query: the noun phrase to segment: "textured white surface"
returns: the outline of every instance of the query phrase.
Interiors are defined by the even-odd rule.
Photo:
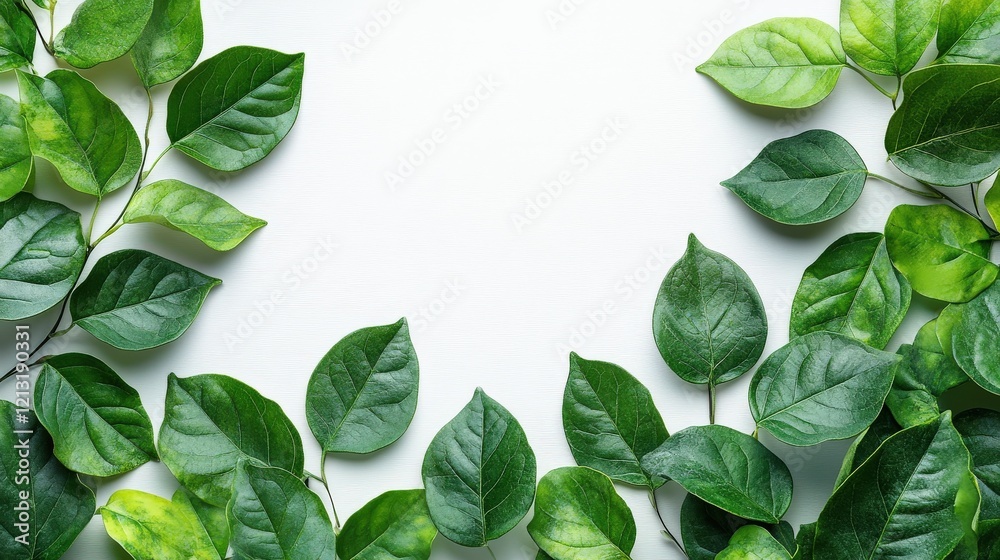
[[[755,281],[770,315],[769,352],[786,342],[789,304],[802,271],[832,240],[849,231],[880,230],[890,207],[910,198],[874,181],[853,211],[828,225],[796,229],[768,224],[717,184],[740,169],[769,141],[813,128],[831,129],[849,138],[875,172],[889,173],[881,140],[891,105],[854,73],[846,72],[833,96],[819,107],[791,113],[741,105],[693,70],[728,34],[774,16],[811,15],[836,25],[839,3],[782,0],[612,1],[606,0],[408,1],[202,0],[207,32],[203,58],[236,44],[253,44],[308,55],[302,113],[290,137],[264,162],[238,175],[217,174],[175,152],[166,157],[152,177],[179,178],[210,189],[271,224],[238,249],[221,257],[188,238],[150,226],[127,226],[101,247],[102,253],[130,245],[148,248],[226,280],[210,297],[194,327],[179,342],[138,355],[114,351],[76,331],[45,352],[81,350],[104,358],[139,390],[156,427],[162,419],[166,376],[213,372],[234,375],[281,404],[304,436],[308,470],[318,470],[318,453],[304,417],[304,391],[313,366],[334,342],[352,330],[409,316],[421,366],[421,398],[415,421],[402,441],[370,458],[331,457],[328,468],[342,518],[385,490],[418,487],[424,448],[480,385],[519,417],[538,456],[539,474],[573,462],[560,426],[567,349],[623,366],[650,387],[671,431],[708,421],[706,391],[679,381],[664,365],[653,343],[650,325],[655,292],[669,265],[681,255],[688,232],[738,261]],[[795,475],[795,498],[788,518],[795,524],[812,521],[832,486],[846,442],[795,450],[764,436],[764,441],[789,464]],[[126,59],[85,72],[121,103],[138,127],[145,115],[144,99]],[[621,486],[639,525],[635,559],[681,557],[663,540],[643,492]],[[133,487],[169,496],[177,483],[156,463],[97,485],[99,505],[117,488]],[[719,421],[738,429],[752,429],[745,395],[750,375],[719,390]],[[76,560],[125,557],[95,519],[66,557]],[[500,559],[528,560],[536,550],[522,525],[493,545]],[[435,148],[399,185],[386,180],[419,145]],[[153,153],[163,148],[167,86],[156,89]],[[486,551],[466,550],[438,539],[434,559],[488,558]],[[666,517],[675,531],[682,492],[672,485],[661,492]],[[48,164],[41,164],[39,194],[67,198]],[[894,347],[930,314],[919,300]],[[108,223],[126,198],[124,190],[109,200],[99,227]],[[40,337],[53,317],[47,314],[32,324]],[[64,0],[57,12],[66,21],[76,1]],[[562,180],[561,193],[550,197],[542,186]],[[373,13],[398,8],[385,26]],[[13,341],[13,325],[3,324],[0,339]],[[85,210],[88,200],[70,193],[72,204]],[[357,42],[366,27],[378,35]],[[3,91],[14,92],[10,78],[3,77]],[[561,5],[567,14],[564,21],[553,20]],[[51,68],[40,49],[40,70]]]

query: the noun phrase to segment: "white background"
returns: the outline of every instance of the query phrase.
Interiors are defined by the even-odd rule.
[[[736,101],[693,69],[731,32],[774,16],[812,16],[837,24],[838,1],[745,0],[653,1],[565,0],[561,17],[559,0],[406,0],[384,26],[372,14],[387,9],[387,1],[203,0],[206,34],[203,59],[236,43],[307,53],[302,111],[295,129],[267,160],[239,174],[217,174],[175,152],[166,157],[150,178],[179,178],[221,194],[241,209],[271,222],[232,253],[220,255],[181,235],[151,226],[127,226],[101,246],[100,253],[138,245],[224,279],[187,335],[164,348],[133,354],[115,351],[76,331],[44,352],[88,351],[106,360],[139,390],[155,426],[160,426],[167,374],[223,373],[238,377],[280,403],[304,436],[308,470],[318,471],[319,454],[304,417],[304,391],[313,367],[334,342],[355,329],[409,317],[421,368],[421,401],[412,427],[399,443],[370,457],[332,457],[327,466],[342,519],[384,490],[420,487],[420,464],[431,437],[482,387],[519,417],[538,456],[539,474],[573,463],[560,426],[562,392],[568,367],[565,350],[622,365],[650,388],[671,432],[708,421],[705,389],[683,383],[667,369],[654,346],[650,324],[655,293],[670,264],[681,256],[689,232],[738,261],[757,284],[771,320],[767,353],[786,343],[789,306],[802,271],[827,245],[846,232],[880,230],[891,206],[915,199],[872,181],[856,208],[831,224],[802,228],[775,226],[758,217],[718,184],[746,165],[767,142],[813,128],[833,129],[854,143],[873,171],[900,176],[886,165],[882,139],[891,104],[852,72],[845,72],[833,96],[816,108],[793,112],[755,108]],[[762,440],[789,464],[795,476],[795,498],[787,518],[796,524],[813,520],[833,485],[846,442],[803,449],[788,448],[765,435]],[[146,112],[143,95],[126,58],[85,73],[121,104],[139,128]],[[638,522],[637,559],[681,557],[658,533],[658,524],[642,490],[620,487]],[[118,488],[136,488],[169,496],[177,484],[161,464],[153,463],[113,480],[95,481],[100,505]],[[753,430],[746,397],[749,374],[719,392],[719,422],[741,430]],[[95,519],[66,557],[71,559],[126,558]],[[385,176],[439,128],[445,136],[404,181],[391,188]],[[38,193],[87,211],[89,200],[60,185],[48,163],[40,162]],[[493,544],[500,559],[533,559],[535,549],[523,526]],[[163,121],[169,85],[155,89],[154,155],[166,145]],[[682,491],[672,484],[659,493],[667,519],[676,532]],[[486,551],[464,549],[439,538],[434,559],[488,558]],[[622,123],[624,130],[589,159],[581,151],[601,136],[608,121]],[[910,335],[932,309],[921,299],[891,349]],[[127,197],[124,189],[108,200],[97,229],[103,232]],[[554,198],[542,188],[562,174],[573,180]],[[57,21],[64,25],[77,2],[66,0],[58,5]],[[54,318],[50,313],[32,323],[39,339]],[[547,206],[517,228],[531,201]],[[13,343],[13,325],[3,324],[0,333]],[[39,69],[53,67],[39,47]],[[16,91],[7,75],[0,84],[9,93]],[[465,103],[471,110],[460,116],[453,106]],[[4,365],[13,358],[3,343]],[[458,293],[441,299],[450,284]]]

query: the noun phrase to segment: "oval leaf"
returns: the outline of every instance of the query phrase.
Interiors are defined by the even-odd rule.
[[[928,297],[950,302],[962,302],[970,300],[993,283],[1000,269],[989,260],[990,243],[988,231],[975,219],[953,208],[942,205],[921,206],[899,205],[890,213],[885,229],[887,250],[895,266],[910,282],[915,291]]]
[[[519,423],[504,407],[477,389],[472,401],[433,438],[424,459],[422,472],[430,512],[435,524],[443,536],[463,546],[480,547],[510,531],[523,519],[531,506],[535,494],[536,464],[534,454]]]
[[[937,29],[941,0],[844,0],[841,4],[841,23],[840,28],[845,51],[860,67],[876,74],[891,76],[901,76],[913,69],[934,37]]]
[[[35,385],[35,405],[39,420],[51,434],[55,444],[54,452],[61,462],[73,471],[94,476],[112,476],[127,472],[157,457],[153,439],[152,424],[141,402],[139,394],[108,366],[96,358],[83,354],[66,354],[46,358]]]
[[[173,147],[212,168],[225,171],[240,170],[264,158],[289,132],[298,114],[304,65],[304,54],[289,55],[261,48],[243,46],[229,49],[201,63],[173,87],[168,102],[167,130]]]
[[[960,317],[952,332],[952,349],[955,360],[965,373],[981,387],[993,393],[1000,394],[1000,354],[996,351],[1000,344],[1000,285],[994,284],[969,303],[964,305]]]
[[[586,360],[574,353],[570,356],[570,372],[563,398],[563,425],[567,440],[577,464],[597,470],[616,480],[653,489],[663,485],[662,479],[654,481],[650,474],[644,471],[640,463],[641,458],[664,443],[669,434],[647,388],[622,368],[610,363]]]
[[[736,531],[726,548],[717,556],[717,560],[791,560],[791,556],[785,548],[764,528],[754,525],[747,525]]]
[[[174,80],[190,69],[200,56],[204,39],[200,0],[154,0],[151,15],[147,24],[130,52],[132,61],[144,86],[148,89],[156,85]]]
[[[54,306],[67,296],[82,271],[86,251],[79,214],[58,203],[41,200],[28,193],[21,193],[0,204],[0,320],[19,320],[36,315]]]
[[[135,250],[121,250],[101,258],[87,277],[75,290],[69,303],[74,323],[104,342],[122,350],[143,350],[169,343],[181,336],[192,324],[210,290],[222,281],[145,251]]]
[[[371,501],[348,519],[337,539],[337,553],[340,560],[429,560],[431,552],[431,546],[438,532],[432,521],[427,506],[424,490],[388,491]]]
[[[1000,62],[1000,34],[997,30],[1000,23],[1000,3],[996,0],[946,0],[941,8],[937,44],[939,54],[938,63],[979,63],[994,64]]]
[[[726,549],[737,530],[751,523],[750,521],[740,518],[708,504],[689,493],[683,503],[680,515],[681,532],[685,550],[690,560],[714,560],[719,553]],[[790,553],[794,552],[795,546],[794,530],[787,522],[783,521],[776,525],[769,525],[764,528],[775,538],[780,538]]]
[[[0,72],[4,72],[14,69],[28,66],[32,61],[35,48],[35,28],[31,19],[18,5],[18,0],[0,0]]]
[[[123,218],[125,223],[152,222],[191,235],[216,251],[227,251],[237,246],[253,232],[266,225],[265,221],[244,214],[221,198],[209,192],[176,180],[162,180],[143,187],[130,202]]]
[[[749,277],[736,263],[719,253],[709,250],[691,234],[686,254],[670,269],[659,290],[653,314],[653,328],[656,344],[669,367],[681,378],[691,383],[716,385],[737,378],[753,367],[763,352],[767,331],[766,314],[758,292]]]
[[[110,497],[108,503],[99,510],[107,533],[134,558],[142,560],[219,560],[220,556],[195,515],[191,511],[176,503],[154,495],[135,490],[119,490]]]
[[[846,57],[838,32],[827,24],[811,18],[775,18],[741,30],[726,40],[707,62],[698,67],[698,72],[708,75],[737,97],[751,103],[787,108],[799,108],[811,106],[823,100],[832,92],[846,63]]]
[[[811,130],[796,136],[775,141],[766,146],[759,156],[737,175],[721,183],[755,211],[777,222],[790,225],[802,225],[818,223],[837,217],[851,208],[861,195],[868,173],[865,163],[847,141],[835,133],[823,130]]]
[[[23,190],[31,183],[33,168],[33,157],[31,152],[24,119],[21,114],[19,103],[10,97],[0,94],[0,145],[4,146],[4,150],[0,155],[0,202],[7,200]]]
[[[884,235],[877,233],[854,233],[838,239],[812,264],[806,269],[793,301],[789,334],[792,338],[819,331],[826,331],[840,333],[879,349],[885,348],[905,316],[910,304],[912,292],[909,282],[894,269],[887,250]]]
[[[149,20],[153,7],[153,0],[85,0],[74,12],[70,24],[59,33],[53,44],[55,55],[78,68],[90,68],[100,63],[112,60],[124,55],[133,47]]]
[[[550,557],[554,560],[629,560],[636,537],[636,525],[630,508],[617,493],[611,480],[603,474],[585,467],[567,467],[554,470],[543,477],[538,485],[538,496],[533,518],[528,525],[528,532],[541,549],[540,558]]]
[[[740,517],[766,523],[778,523],[790,504],[792,493],[792,478],[787,466],[776,456],[753,437],[720,425],[691,427],[674,434],[659,448],[645,457],[642,462],[648,471],[677,482],[688,491],[708,503]]]
[[[307,488],[300,478],[280,468],[257,466],[241,460],[233,484],[233,496],[227,507],[227,515],[232,531],[231,545],[236,559],[273,560],[328,560],[336,555],[335,535],[327,512],[319,497]]]
[[[225,506],[229,499],[235,470],[240,460],[254,461],[258,464],[279,467],[299,476],[303,474],[303,455],[301,439],[294,426],[276,403],[262,396],[252,388],[234,379],[219,375],[205,375],[183,378],[171,374],[168,379],[164,421],[160,429],[158,447],[161,459],[179,481],[200,498],[215,506]]]
[[[55,70],[44,77],[17,72],[23,115],[25,119],[32,153],[51,162],[69,187],[92,196],[101,197],[129,183],[141,167],[142,151],[138,136],[129,120],[118,106],[99,91],[93,84],[76,73],[68,70]]]
[[[325,452],[369,453],[384,448],[400,438],[411,422],[416,410],[419,380],[419,365],[405,318],[395,324],[361,329],[350,334],[336,344],[318,364],[311,377],[306,394],[306,416],[313,433]]]
[[[749,390],[751,411],[759,427],[766,429],[778,439],[791,445],[802,446],[814,445],[826,441],[856,436],[870,425],[878,415],[892,384],[894,373],[900,359],[898,355],[874,349],[845,336],[827,332],[814,332],[796,339],[776,351],[764,361],[754,376]]]

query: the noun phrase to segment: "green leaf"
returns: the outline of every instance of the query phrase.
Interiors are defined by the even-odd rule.
[[[390,445],[401,437],[412,421],[417,403],[419,379],[419,365],[405,318],[391,325],[366,328],[353,332],[334,345],[316,367],[310,379],[306,395],[306,416],[312,432],[325,452],[370,453]]]
[[[193,515],[215,546],[220,558],[224,558],[229,547],[230,531],[225,509],[221,507],[214,506],[202,500],[185,488],[181,487],[172,495],[172,501],[186,511],[186,515]]]
[[[78,476],[58,462],[52,452],[52,440],[30,410],[19,410],[10,402],[0,400],[0,479],[0,500],[8,509],[8,514],[0,517],[0,557],[32,560],[59,560],[94,516],[96,501],[93,491],[81,482]],[[19,472],[20,452],[26,448],[30,458],[27,476]],[[14,512],[20,513],[25,507],[29,515],[28,526],[17,526]],[[22,499],[21,492],[28,492],[27,499]],[[16,416],[19,412],[24,415],[21,422]],[[18,390],[25,389],[18,384]]]
[[[0,204],[0,320],[19,320],[36,315],[54,306],[66,297],[81,273],[86,251],[79,214],[58,203],[41,200],[28,193],[20,193]]]
[[[996,30],[1000,22],[1000,3],[996,0],[945,0],[940,12],[940,20],[937,41],[939,56],[937,63],[981,63],[994,64],[1000,62],[1000,33]]]
[[[181,336],[193,322],[210,290],[222,282],[187,267],[145,251],[135,250],[121,250],[100,258],[87,278],[75,289],[70,301],[70,309],[75,323],[102,341],[122,350],[143,350],[169,343]]]
[[[33,171],[33,160],[24,119],[21,115],[19,103],[10,97],[0,94],[0,143],[5,149],[0,154],[0,202],[7,200],[27,187],[31,182]]]
[[[141,402],[139,393],[103,362],[89,355],[73,353],[49,357],[44,361],[34,389],[36,413],[54,440],[54,453],[63,464],[75,472],[96,476],[112,476],[128,472],[157,457],[153,439],[152,424]]]
[[[200,0],[154,0],[150,18],[131,51],[131,59],[144,86],[148,89],[156,85],[174,80],[189,70],[197,60],[202,50],[204,39]]]
[[[794,338],[811,332],[824,331],[840,333],[879,349],[885,348],[905,316],[910,304],[912,291],[909,282],[895,270],[889,257],[884,236],[879,233],[855,233],[839,238],[812,264],[806,269],[793,301],[790,325],[790,337]]]
[[[808,523],[800,526],[799,532],[796,538],[796,542],[798,546],[797,550],[793,558],[796,560],[814,560],[813,552],[816,528],[816,523]]]
[[[106,505],[99,509],[107,534],[117,542],[136,560],[219,560],[220,556],[196,516],[182,505],[157,496],[136,490],[119,490],[112,495]]]
[[[840,28],[845,51],[860,67],[876,74],[891,76],[901,76],[913,69],[934,37],[937,29],[941,0],[843,0],[841,4],[841,21]]]
[[[798,135],[772,142],[745,168],[732,178],[721,183],[744,201],[750,207],[767,218],[783,224],[794,225],[814,224],[835,218],[850,209],[861,195],[868,173],[865,163],[850,144],[838,134],[823,130],[811,130]]]
[[[792,493],[792,478],[787,466],[776,456],[753,437],[720,425],[691,427],[674,434],[659,448],[643,458],[644,467],[654,474],[677,482],[690,493],[710,504],[740,517],[766,523],[778,523],[790,504]]]
[[[981,523],[979,529],[980,536],[979,541],[979,554],[978,558],[981,560],[990,560],[1000,555],[1000,522],[995,521],[991,521],[987,523]]]
[[[54,70],[44,78],[17,71],[22,106],[32,153],[51,162],[68,186],[76,190],[99,198],[129,183],[139,170],[142,158],[142,150],[138,136],[130,121],[116,104],[100,92],[93,84],[76,73],[68,70]]]
[[[870,457],[872,456],[885,440],[899,432],[902,428],[888,409],[884,408],[869,428],[856,438],[849,449],[844,459],[835,484],[835,488],[839,486]]]
[[[548,472],[539,482],[534,516],[528,525],[528,532],[543,552],[554,560],[628,560],[636,538],[636,525],[630,508],[617,493],[611,480],[600,472],[584,467],[565,467]]]
[[[726,40],[707,62],[698,67],[698,72],[709,76],[738,98],[751,103],[787,108],[804,108],[820,102],[832,92],[846,63],[846,57],[838,32],[827,24],[812,18],[775,18],[741,30]]]
[[[53,4],[52,0],[32,0],[35,4],[41,8],[48,10]]]
[[[18,0],[0,0],[0,73],[13,69],[26,67],[31,64],[35,47],[35,27],[30,17],[18,7]]]
[[[656,344],[669,367],[681,378],[691,383],[715,385],[730,381],[746,373],[759,359],[763,351],[767,334],[766,312],[753,282],[737,264],[722,254],[709,250],[692,234],[689,238],[686,254],[670,269],[659,290],[653,314],[653,331]]]
[[[434,437],[425,455],[422,472],[430,512],[435,524],[443,536],[463,546],[480,547],[510,531],[525,517],[535,497],[536,463],[534,454],[519,423],[504,407],[477,389],[471,402]]]
[[[171,374],[168,379],[164,420],[159,433],[158,449],[162,461],[182,484],[204,501],[219,507],[225,506],[229,499],[235,470],[240,459],[258,464],[282,468],[300,477],[303,472],[303,453],[301,440],[294,426],[277,403],[266,398],[250,387],[232,378],[220,375],[200,375],[183,379]]]
[[[336,550],[335,535],[325,507],[317,495],[308,489],[300,478],[280,468],[257,466],[241,460],[233,484],[233,496],[227,507],[227,515],[232,532],[231,546],[236,560],[326,560],[334,557]]]
[[[209,192],[176,180],[162,180],[143,187],[129,204],[123,219],[125,223],[153,222],[187,234],[203,242],[209,247],[218,251],[227,251],[237,246],[254,231],[266,225],[266,221],[244,214],[221,198]]]
[[[754,525],[748,525],[737,530],[730,541],[729,546],[717,556],[717,560],[791,560],[791,556],[785,548],[764,528]]]
[[[993,283],[1000,269],[988,259],[991,245],[988,231],[975,219],[953,208],[943,205],[918,206],[901,205],[892,210],[885,227],[886,242],[889,255],[897,269],[908,279],[916,292],[931,298],[951,302],[964,302],[970,300]]]
[[[740,518],[708,504],[689,493],[683,503],[680,514],[681,535],[685,550],[690,560],[712,560],[729,545],[730,540],[737,530],[752,523],[750,521]],[[782,521],[777,525],[768,525],[764,527],[773,537],[788,541],[785,545],[789,553],[795,552],[794,531],[787,522]]]
[[[972,409],[963,412],[955,417],[954,425],[962,437],[964,443],[971,455],[973,473],[978,480],[982,491],[982,508],[980,520],[985,521],[1000,520],[1000,412],[984,409]]]
[[[995,182],[984,198],[984,204],[990,217],[993,221],[995,225],[1000,225],[1000,187]]]
[[[802,446],[814,445],[826,441],[853,437],[869,426],[877,417],[891,387],[895,370],[900,360],[897,355],[872,348],[840,334],[825,332],[814,332],[798,338],[776,351],[764,361],[754,376],[749,389],[751,412],[759,427],[766,429],[778,439],[791,445]]]
[[[885,146],[891,160],[901,171],[920,181],[941,186],[960,186],[981,181],[1000,169],[1000,104],[993,103],[1000,94],[1000,66],[984,65],[947,64],[931,66],[909,74],[903,84],[904,100],[890,120],[886,135]]]
[[[74,12],[70,24],[59,33],[52,44],[56,56],[78,68],[90,68],[100,63],[116,59],[126,54],[137,41],[150,18],[153,8],[153,0],[85,0]]]
[[[348,519],[337,539],[337,552],[340,560],[429,560],[431,552],[431,546],[438,532],[431,519],[423,489],[387,492],[371,501]]]
[[[964,306],[961,317],[952,332],[953,355],[957,363],[970,378],[983,388],[995,394],[1000,394],[1000,354],[997,350],[1000,339],[1000,284],[995,284]]]
[[[934,319],[923,326],[918,332],[912,345],[902,345],[897,352],[903,359],[896,373],[892,389],[886,402],[896,419],[907,427],[933,420],[939,413],[937,399],[948,390],[969,381],[968,377],[960,368],[950,353],[946,353],[937,337],[938,319]]]
[[[622,368],[610,363],[585,360],[573,352],[570,357],[570,372],[565,389],[563,403],[563,425],[567,440],[577,464],[595,469],[616,480],[653,489],[662,485],[664,481],[654,480],[640,465],[641,458],[664,443],[669,434],[647,388]]]
[[[948,412],[933,422],[907,429],[891,437],[835,491],[818,519],[814,556],[827,560],[898,557],[916,560],[942,558],[955,547],[963,537],[963,524],[956,515],[955,507],[963,474],[969,472],[969,456],[958,433],[953,426]]]
[[[168,102],[167,131],[173,147],[212,168],[225,171],[240,170],[266,157],[288,133],[297,117],[301,96],[304,61],[304,54],[289,55],[261,48],[242,46],[229,49],[201,63],[173,87]]]

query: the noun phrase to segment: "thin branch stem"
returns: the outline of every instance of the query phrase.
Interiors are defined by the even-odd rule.
[[[897,108],[897,101],[900,94],[902,90],[903,77],[901,75],[897,75],[897,85],[895,94],[892,100],[893,109],[896,110]]]
[[[89,223],[88,228],[85,239],[88,246],[90,245],[90,241],[92,237],[99,210],[102,202],[102,198],[98,198],[96,203]]]
[[[485,547],[489,554],[492,560],[497,560],[497,558],[494,552],[488,542],[485,546]]]
[[[709,416],[710,424],[715,424],[716,402],[716,393],[717,391],[715,383],[710,381],[708,385],[709,403]]]
[[[33,357],[39,351],[50,341],[69,332],[74,327],[72,325],[66,329],[60,331],[59,327],[66,312],[69,300],[69,296],[63,299],[59,313],[54,323],[49,332],[44,338],[41,343],[36,346],[28,355],[29,358]],[[0,378],[0,383],[13,376],[17,370],[17,365],[16,365]]]
[[[951,203],[955,207],[965,213],[979,221],[988,232],[992,235],[1000,235],[1000,232],[989,224],[976,213],[970,210],[958,202],[953,198],[939,189],[931,185],[924,183],[927,188],[941,195],[941,197]]]
[[[847,67],[855,71],[860,75],[882,94],[893,101],[894,107],[895,105],[896,94],[887,90],[880,85],[860,69],[848,63]]]
[[[970,189],[974,204],[974,209],[977,215],[977,217],[982,218],[982,213],[979,204],[979,187],[980,183],[970,183]]]
[[[924,191],[907,187],[898,182],[884,176],[874,173],[869,172],[868,176],[879,180],[883,182],[901,189],[912,194],[926,198],[933,199],[943,199],[944,197],[941,193]]]
[[[50,31],[48,45],[50,54],[54,54],[55,21],[54,13],[56,8],[57,0],[52,0],[48,10],[49,14],[50,26]]]
[[[324,452],[321,459],[321,478],[320,480],[326,490],[331,506],[334,518],[335,526],[334,525],[335,532],[339,534],[341,527],[340,521],[330,487],[327,479],[326,460],[326,453]]]
[[[663,533],[677,546],[681,553],[687,556],[686,552],[677,538],[670,531],[661,513],[655,491],[651,487],[649,490],[649,498],[652,506],[663,529]]]

